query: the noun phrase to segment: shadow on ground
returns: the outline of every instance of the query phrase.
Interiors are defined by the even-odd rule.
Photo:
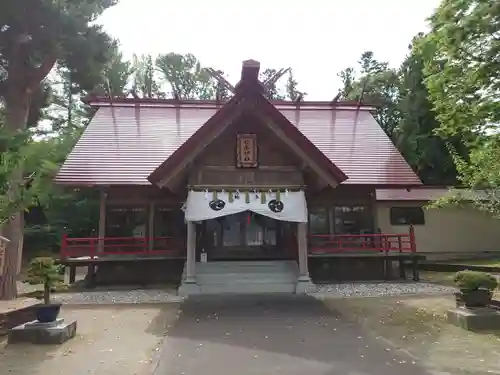
[[[377,340],[366,333],[355,323],[349,321],[334,310],[329,309],[319,300],[311,296],[243,296],[225,297],[217,296],[190,298],[181,306],[181,314],[162,346],[161,357],[154,375],[179,374],[191,375],[250,374],[272,374],[373,375],[412,375],[429,374],[407,354],[397,351],[384,342]]]

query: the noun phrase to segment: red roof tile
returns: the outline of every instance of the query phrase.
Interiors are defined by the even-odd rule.
[[[133,104],[128,100],[124,100],[111,106],[103,103],[61,169],[56,179],[58,183],[75,185],[150,184],[146,178],[172,154],[218,110],[214,104],[202,102],[176,105],[166,102]],[[343,184],[360,184],[413,186],[422,184],[418,178],[366,108],[347,107],[340,104],[333,106],[327,106],[322,103],[314,103],[302,102],[298,111],[294,103],[286,103],[275,104],[279,111],[307,137],[320,151],[349,178]]]

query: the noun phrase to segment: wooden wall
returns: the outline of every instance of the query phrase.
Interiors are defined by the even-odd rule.
[[[304,184],[303,174],[301,168],[302,163],[298,158],[268,127],[252,116],[246,115],[230,126],[215,140],[208,146],[196,160],[189,176],[189,185],[237,187],[274,186],[300,186]],[[255,168],[236,168],[237,133],[243,133],[255,134],[257,138],[259,167]]]

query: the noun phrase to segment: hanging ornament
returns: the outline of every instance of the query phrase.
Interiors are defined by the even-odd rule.
[[[277,190],[276,193],[276,197],[274,198],[278,201],[282,200],[279,198],[281,198],[281,194],[280,190]]]
[[[284,203],[278,200],[274,199],[270,201],[268,205],[269,208],[272,212],[277,213],[282,212],[284,208]]]
[[[209,193],[208,189],[205,189],[204,194],[205,200],[208,200],[209,198]]]
[[[255,195],[255,199],[258,199],[259,197],[258,193],[255,188],[253,191]]]
[[[238,189],[237,189],[235,193],[235,199],[240,199],[240,193]]]
[[[266,193],[267,192],[263,191],[261,193],[261,204],[265,204],[266,202]]]
[[[212,199],[213,201],[217,200],[217,192],[215,189],[212,193]]]
[[[288,189],[285,189],[285,197],[288,197],[289,192]]]
[[[246,204],[250,203],[250,195],[248,191],[245,191],[245,203],[248,203]]]
[[[269,189],[268,194],[269,194],[269,198],[271,198],[272,200],[273,192],[271,189]]]
[[[228,193],[228,199],[229,203],[233,203],[234,199],[233,193],[234,192],[230,191]]]

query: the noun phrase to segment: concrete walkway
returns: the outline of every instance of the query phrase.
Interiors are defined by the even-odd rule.
[[[211,375],[232,374],[245,375],[249,374],[326,375],[422,375],[430,373],[423,370],[415,359],[404,353],[399,352],[384,341],[369,336],[360,328],[325,307],[322,302],[312,297],[300,296],[271,296],[205,297],[191,298],[183,303],[179,320],[171,329],[161,349],[159,363],[154,375]]]

